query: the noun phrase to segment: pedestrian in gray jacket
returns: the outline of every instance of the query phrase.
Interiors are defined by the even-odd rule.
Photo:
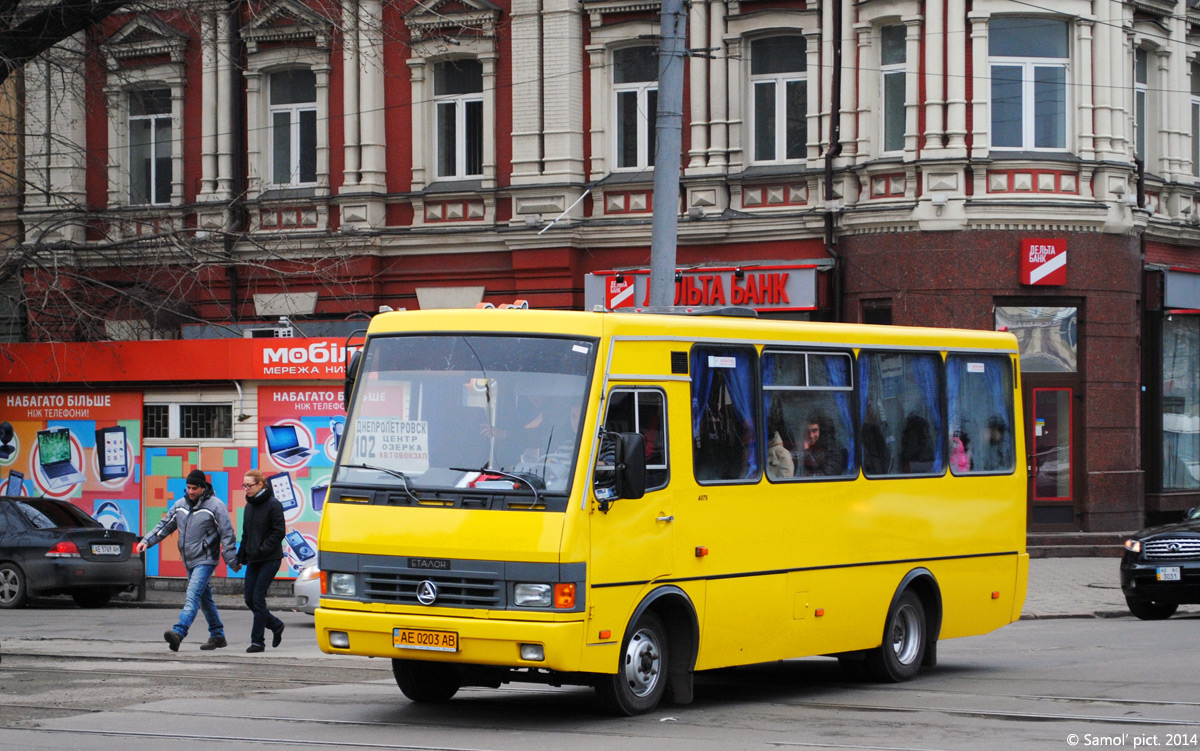
[[[227,646],[224,629],[208,582],[222,556],[233,573],[240,570],[236,555],[236,540],[225,503],[214,495],[204,473],[196,468],[187,475],[185,495],[175,502],[155,527],[137,546],[138,554],[178,531],[178,548],[188,575],[188,585],[178,624],[163,634],[171,651],[177,651],[195,618],[198,610],[203,611],[209,628],[210,639],[199,648],[209,651]]]

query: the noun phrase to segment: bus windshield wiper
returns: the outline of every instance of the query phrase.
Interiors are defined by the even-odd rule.
[[[384,473],[402,480],[405,493],[416,503],[421,503],[420,499],[415,495],[410,486],[410,480],[408,476],[401,471],[362,463],[357,464],[343,464],[342,467],[351,468],[365,469]]]
[[[448,468],[453,471],[470,472],[478,472],[482,474],[493,474],[508,478],[524,484],[532,491],[535,505],[539,505],[541,503],[539,491],[533,483],[527,478],[519,474],[510,473],[506,471],[490,468],[486,464],[484,467],[477,469],[454,467]]]

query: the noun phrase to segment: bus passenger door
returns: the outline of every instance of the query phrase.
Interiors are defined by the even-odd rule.
[[[671,570],[674,513],[671,495],[666,488],[669,476],[666,423],[666,397],[663,390],[649,387],[615,386],[609,391],[604,424],[607,432],[639,432],[645,440],[647,467],[647,493],[640,499],[608,499],[607,511],[599,510],[600,503],[612,488],[612,453],[600,440],[591,489],[596,501],[591,519],[591,546],[590,579],[593,586],[601,589],[645,583],[670,574]]]

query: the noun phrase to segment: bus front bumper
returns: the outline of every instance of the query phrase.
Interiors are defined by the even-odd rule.
[[[564,672],[574,672],[580,669],[580,654],[584,639],[584,621],[557,622],[381,613],[341,610],[319,607],[316,612],[316,633],[320,649],[325,653],[449,662],[461,664],[543,669]],[[522,659],[522,647],[527,645],[540,646],[544,660]],[[453,634],[453,649],[447,649],[447,634]],[[410,646],[397,646],[405,641]]]

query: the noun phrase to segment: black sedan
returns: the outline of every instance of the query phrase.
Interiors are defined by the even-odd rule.
[[[22,607],[30,597],[69,594],[81,607],[99,607],[107,603],[114,594],[136,588],[144,582],[144,562],[134,551],[138,538],[130,532],[109,530],[89,515],[67,502],[43,498],[0,497],[0,608]]]
[[[1158,620],[1167,618],[1174,614],[1180,604],[1200,604],[1200,507],[1189,511],[1182,522],[1143,530],[1124,542],[1125,550],[1120,569],[1122,589],[1131,613],[1142,620]]]

